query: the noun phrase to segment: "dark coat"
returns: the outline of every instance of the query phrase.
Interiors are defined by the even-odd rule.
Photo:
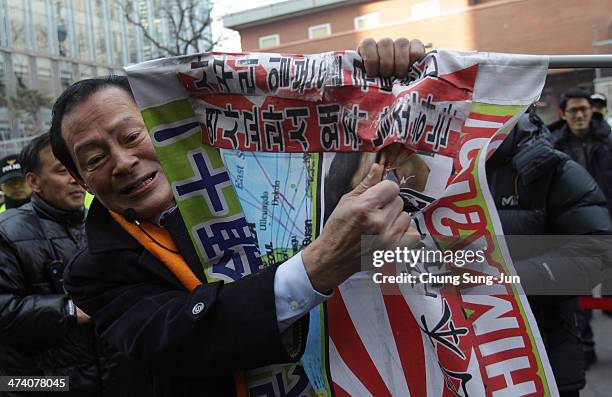
[[[308,323],[307,316],[280,336],[277,322],[273,287],[276,265],[228,284],[219,282],[208,283],[179,211],[175,209],[164,218],[163,222],[180,252],[194,273],[203,283],[190,293],[170,271],[123,229],[100,203],[94,200],[87,221],[88,250],[81,250],[64,273],[66,286],[78,305],[91,314],[98,332],[114,347],[131,357],[146,361],[151,368],[156,396],[218,396],[235,395],[233,376],[235,370],[255,368],[270,364],[294,361],[304,353]],[[193,308],[202,302],[204,309],[200,311]]]
[[[609,234],[612,230],[612,226],[604,197],[596,183],[583,168],[564,154],[551,148],[549,131],[536,116],[523,115],[516,127],[487,163],[487,177],[505,235],[576,235]],[[576,324],[577,300],[575,296],[530,296],[529,301],[543,338],[558,387],[562,391],[580,390],[585,384],[585,362],[578,330]],[[554,275],[553,280],[565,280],[569,284],[583,284],[582,289],[589,291],[596,284],[605,264],[593,254],[576,256],[594,258],[581,263],[574,259],[547,254],[545,245],[532,239],[530,246],[535,246],[528,256],[520,253],[524,240],[519,240],[513,245],[511,236],[508,240],[511,256],[526,291],[541,288],[550,279],[549,272]],[[547,268],[543,268],[542,263],[548,263]]]
[[[16,209],[10,209],[0,215],[0,375],[45,375],[70,376],[70,396],[120,396],[124,386],[121,378],[125,369],[124,362],[96,337],[92,324],[77,325],[75,316],[69,313],[68,295],[64,292],[61,279],[63,268],[61,263],[52,264],[51,259],[59,259],[66,264],[78,249],[85,247],[84,211],[80,214],[55,209],[35,195],[31,202]],[[69,223],[70,217],[75,222]]]
[[[598,184],[606,199],[608,209],[612,214],[612,138],[610,126],[608,124],[599,113],[594,113],[591,122],[591,127],[590,131],[581,141],[583,148],[583,154],[585,161],[583,165]],[[571,141],[572,139],[571,132],[566,122],[562,120],[551,125],[552,141],[555,148],[563,152],[575,160],[578,160],[577,155],[572,147]]]

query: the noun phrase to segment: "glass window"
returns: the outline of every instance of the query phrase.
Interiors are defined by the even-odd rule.
[[[6,83],[6,70],[4,54],[0,51],[0,108],[5,105],[4,104],[6,99],[7,92]]]
[[[357,30],[364,29],[368,29],[378,27],[380,23],[379,18],[379,13],[371,13],[369,14],[362,15],[354,18],[354,28]]]
[[[0,142],[8,140],[11,138],[10,129],[10,123],[8,107],[4,106],[0,106]],[[4,153],[5,155],[9,153]]]
[[[331,24],[327,23],[323,24],[314,26],[310,26],[308,29],[308,35],[310,39],[314,39],[322,37],[329,36],[331,33]]]
[[[411,17],[414,19],[422,19],[432,17],[438,15],[440,11],[439,2],[438,0],[427,0],[423,1],[414,2],[411,6]]]
[[[68,62],[62,61],[59,66],[60,70],[60,83],[63,91],[64,90],[69,87],[74,81],[72,64]]]
[[[114,64],[122,65],[124,62],[124,55],[127,60],[127,54],[124,54],[123,38],[121,26],[123,18],[122,10],[117,2],[111,1],[109,4],[109,9],[111,34],[111,38],[113,42],[113,58]],[[123,22],[127,26],[127,22]]]
[[[51,126],[52,114],[52,109],[44,106],[39,109],[39,111],[42,124],[42,129],[43,131],[47,131],[49,130]]]
[[[77,39],[78,47],[78,54],[80,55],[80,59],[89,62],[91,56],[91,52],[89,47],[86,20],[84,13],[80,12],[75,12],[75,35]]]
[[[25,48],[25,29],[24,12],[23,7],[22,0],[8,0],[8,14],[10,21],[10,25],[12,42],[12,46],[16,48]]]
[[[50,53],[50,47],[48,37],[48,33],[49,31],[47,21],[46,6],[44,0],[34,0],[32,3],[34,30],[35,41],[38,52],[46,53]]]
[[[137,32],[136,28],[128,24],[127,26],[128,40],[128,63],[138,63],[139,61],[138,57],[137,40]]]
[[[106,37],[104,29],[103,12],[103,4],[101,0],[96,0],[92,2],[93,19],[94,29],[94,34],[96,49],[96,62],[102,64],[107,64],[107,48]]]
[[[261,49],[266,48],[277,46],[280,44],[280,38],[279,34],[272,34],[274,35],[263,36],[259,37],[259,46]]]
[[[54,96],[53,84],[52,75],[52,64],[50,59],[44,58],[37,58],[36,61],[37,62],[36,69],[37,74],[38,84],[37,90],[42,94],[50,97]]]
[[[71,37],[70,39],[69,15],[68,11],[61,0],[54,0],[53,8],[55,6],[55,25],[52,30],[57,33],[57,42],[58,48],[57,53],[61,56],[65,57],[72,56],[70,53],[70,45]]]
[[[86,65],[81,64],[79,67],[80,77],[82,79],[90,78],[95,77],[96,73],[94,67]]]
[[[12,56],[13,70],[15,75],[17,88],[22,88],[29,87],[30,83],[30,75],[29,60],[26,55],[14,53]]]

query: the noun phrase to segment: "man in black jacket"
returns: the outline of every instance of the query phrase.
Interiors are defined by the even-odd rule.
[[[563,397],[578,396],[579,391],[585,384],[585,360],[576,320],[578,311],[576,294],[588,292],[597,284],[607,263],[601,258],[603,251],[592,252],[590,244],[581,245],[577,235],[593,235],[610,234],[612,227],[604,197],[596,183],[585,170],[564,154],[553,149],[549,141],[549,132],[537,116],[524,113],[512,132],[487,162],[487,177],[500,219],[517,272],[520,276],[545,344],[557,385]],[[575,237],[552,239],[545,235],[570,235]],[[525,240],[516,235],[530,235]]]
[[[398,186],[391,181],[382,181],[383,167],[375,164],[368,175],[354,190],[343,196],[319,237],[298,254],[279,265],[273,265],[229,283],[208,282],[173,197],[172,190],[155,153],[152,142],[126,79],[115,77],[78,82],[62,94],[54,106],[51,133],[54,153],[80,183],[96,196],[86,225],[89,249],[81,251],[65,272],[66,286],[75,299],[91,316],[99,333],[115,347],[129,356],[145,359],[154,372],[156,396],[229,396],[245,390],[239,371],[273,364],[297,361],[305,349],[309,310],[327,298],[327,294],[352,274],[360,270],[360,239],[366,234],[400,237],[392,243],[409,245],[408,240],[418,238],[418,233],[410,227],[410,216],[404,212]],[[425,54],[421,41],[383,39],[377,43],[369,38],[359,46],[369,75],[405,76],[413,62]],[[178,262],[184,261],[183,274],[196,285],[189,289],[155,252],[169,256],[171,251],[179,252]],[[153,241],[128,223],[136,221],[159,237]],[[300,366],[299,380],[298,384],[308,383]],[[283,374],[277,374],[284,391]]]
[[[553,145],[558,150],[562,151],[575,161],[584,167],[595,180],[604,194],[607,202],[608,210],[612,212],[612,139],[610,127],[605,121],[600,113],[594,113],[591,106],[590,96],[587,92],[580,90],[570,90],[563,95],[560,104],[562,119],[549,126],[552,136]]]
[[[601,113],[593,112],[591,97],[585,90],[571,90],[563,94],[560,103],[561,120],[549,126],[554,147],[566,154],[585,168],[598,184],[606,199],[608,211],[612,214],[612,139],[610,127],[604,119]],[[592,315],[591,310],[583,310],[580,317],[581,332],[584,342],[584,347],[588,364],[594,363],[597,359],[593,334],[590,322]],[[608,286],[609,282],[604,282],[604,287]],[[605,293],[610,293],[606,289]]]
[[[84,223],[86,214],[83,204],[85,191],[52,154],[48,133],[32,140],[22,151],[20,159],[27,181],[33,192],[31,202],[16,209],[10,209],[0,215],[0,375],[17,376],[69,376],[69,396],[119,396],[126,390],[121,377],[127,378],[126,368],[116,353],[112,358],[109,349],[96,337],[89,316],[77,307],[64,290],[62,280],[63,267],[79,248],[85,247]]]

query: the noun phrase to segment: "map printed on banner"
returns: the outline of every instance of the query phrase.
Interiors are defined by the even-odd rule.
[[[454,251],[462,249],[482,250],[487,261],[460,266],[450,263],[419,263],[413,267],[398,266],[391,272],[494,275],[515,275],[502,235],[500,223],[487,184],[484,164],[511,130],[519,115],[540,96],[547,70],[547,58],[532,56],[435,50],[413,66],[407,79],[368,78],[362,60],[355,52],[346,51],[312,55],[211,53],[146,62],[126,69],[133,91],[209,281],[231,282],[292,257],[316,238],[342,195],[357,186],[373,162],[386,163],[386,178],[399,183],[406,210],[413,214],[428,247]],[[559,395],[532,313],[519,285],[474,285],[466,286],[411,284],[382,285],[372,282],[372,271],[363,271],[346,280],[326,303],[311,310],[306,350],[299,363],[268,366],[246,372],[249,396],[357,396],[522,396]]]

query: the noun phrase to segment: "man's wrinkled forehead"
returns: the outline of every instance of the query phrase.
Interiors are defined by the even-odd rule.
[[[118,87],[109,86],[93,93],[82,102],[73,106],[64,116],[62,122],[62,136],[67,143],[74,140],[77,136],[79,139],[88,138],[83,135],[93,131],[94,128],[99,128],[111,134],[115,133],[129,125],[143,123],[142,117],[134,100],[129,93]]]

